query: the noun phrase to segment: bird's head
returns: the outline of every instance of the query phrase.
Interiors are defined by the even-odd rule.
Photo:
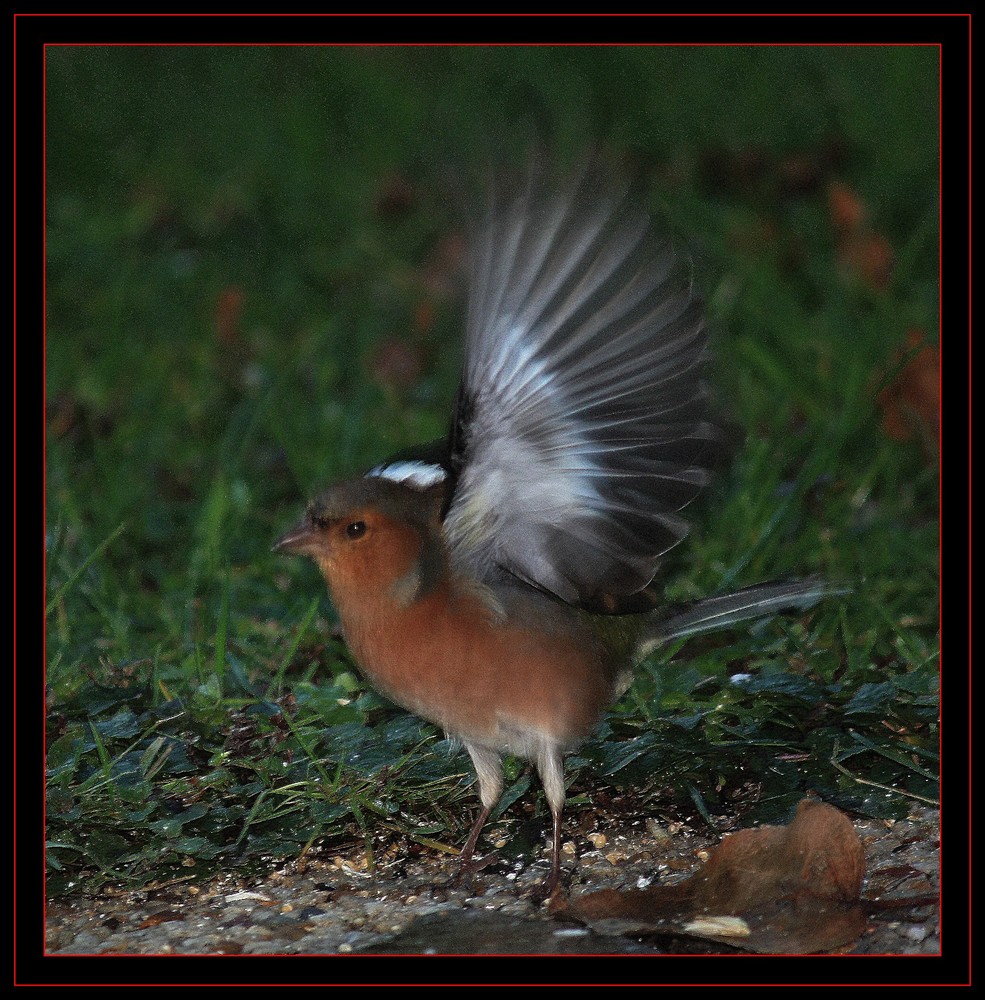
[[[420,588],[423,567],[434,567],[434,549],[439,549],[441,498],[436,490],[423,490],[378,477],[369,477],[335,484],[310,503],[302,519],[273,545],[274,552],[311,556],[320,568],[338,605],[354,600],[365,600],[386,592],[399,600]]]

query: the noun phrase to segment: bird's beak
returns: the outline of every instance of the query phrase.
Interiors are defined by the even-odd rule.
[[[318,538],[316,531],[307,522],[302,521],[289,530],[274,543],[271,551],[284,554],[298,554],[313,555]]]

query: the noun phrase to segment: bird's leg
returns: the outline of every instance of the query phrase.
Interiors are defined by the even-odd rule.
[[[460,865],[462,869],[467,868],[471,860],[481,831],[491,811],[490,807],[484,806],[472,827],[468,838],[465,845],[462,849],[459,856],[460,860]]]
[[[553,824],[552,864],[551,873],[544,888],[545,896],[550,897],[559,886],[560,878],[560,844],[561,822],[561,810],[552,810]]]
[[[460,866],[454,881],[461,881],[482,865],[473,865],[472,859],[480,834],[494,805],[499,798],[502,790],[502,772],[499,754],[495,751],[484,747],[463,743],[475,766],[479,787],[480,797],[483,807],[471,830],[465,845],[460,853]]]
[[[560,850],[561,820],[565,795],[562,758],[558,750],[555,746],[544,746],[538,755],[537,766],[552,815],[553,823],[553,831],[551,865],[551,872],[538,895],[547,898],[553,895],[560,885]]]

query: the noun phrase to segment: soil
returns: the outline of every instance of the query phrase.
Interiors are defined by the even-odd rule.
[[[549,869],[546,842],[509,858],[511,840],[524,841],[516,829],[512,837],[495,843],[500,856],[461,887],[453,883],[458,859],[434,849],[415,855],[399,843],[375,856],[372,871],[364,850],[321,851],[255,878],[222,876],[208,881],[187,880],[145,889],[57,900],[48,905],[46,927],[48,954],[530,954],[729,953],[729,947],[682,934],[642,937],[602,936],[559,913],[558,901],[541,901],[538,891]],[[940,953],[938,813],[920,806],[901,821],[857,820],[853,824],[864,846],[867,872],[862,895],[867,919],[865,933],[838,953],[931,955]],[[699,868],[717,841],[682,824],[616,819],[584,833],[573,818],[562,848],[569,899],[601,888],[630,889],[681,881]]]

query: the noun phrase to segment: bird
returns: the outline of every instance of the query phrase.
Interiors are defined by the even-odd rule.
[[[763,584],[685,604],[667,605],[657,574],[664,557],[690,530],[681,512],[705,488],[721,458],[726,433],[712,406],[706,375],[709,341],[701,300],[678,253],[650,216],[640,186],[595,154],[560,176],[538,157],[518,176],[494,177],[469,239],[467,309],[461,377],[448,437],[382,461],[363,475],[331,485],[312,500],[300,521],[277,540],[273,551],[312,557],[324,577],[350,652],[370,685],[399,706],[435,724],[465,747],[476,772],[481,808],[460,853],[460,874],[469,872],[480,834],[503,789],[502,757],[508,753],[534,763],[552,815],[551,867],[543,892],[549,896],[559,887],[561,819],[565,796],[563,755],[587,739],[607,708],[626,691],[638,664],[662,643],[765,615],[809,608],[829,592],[818,576]]]

